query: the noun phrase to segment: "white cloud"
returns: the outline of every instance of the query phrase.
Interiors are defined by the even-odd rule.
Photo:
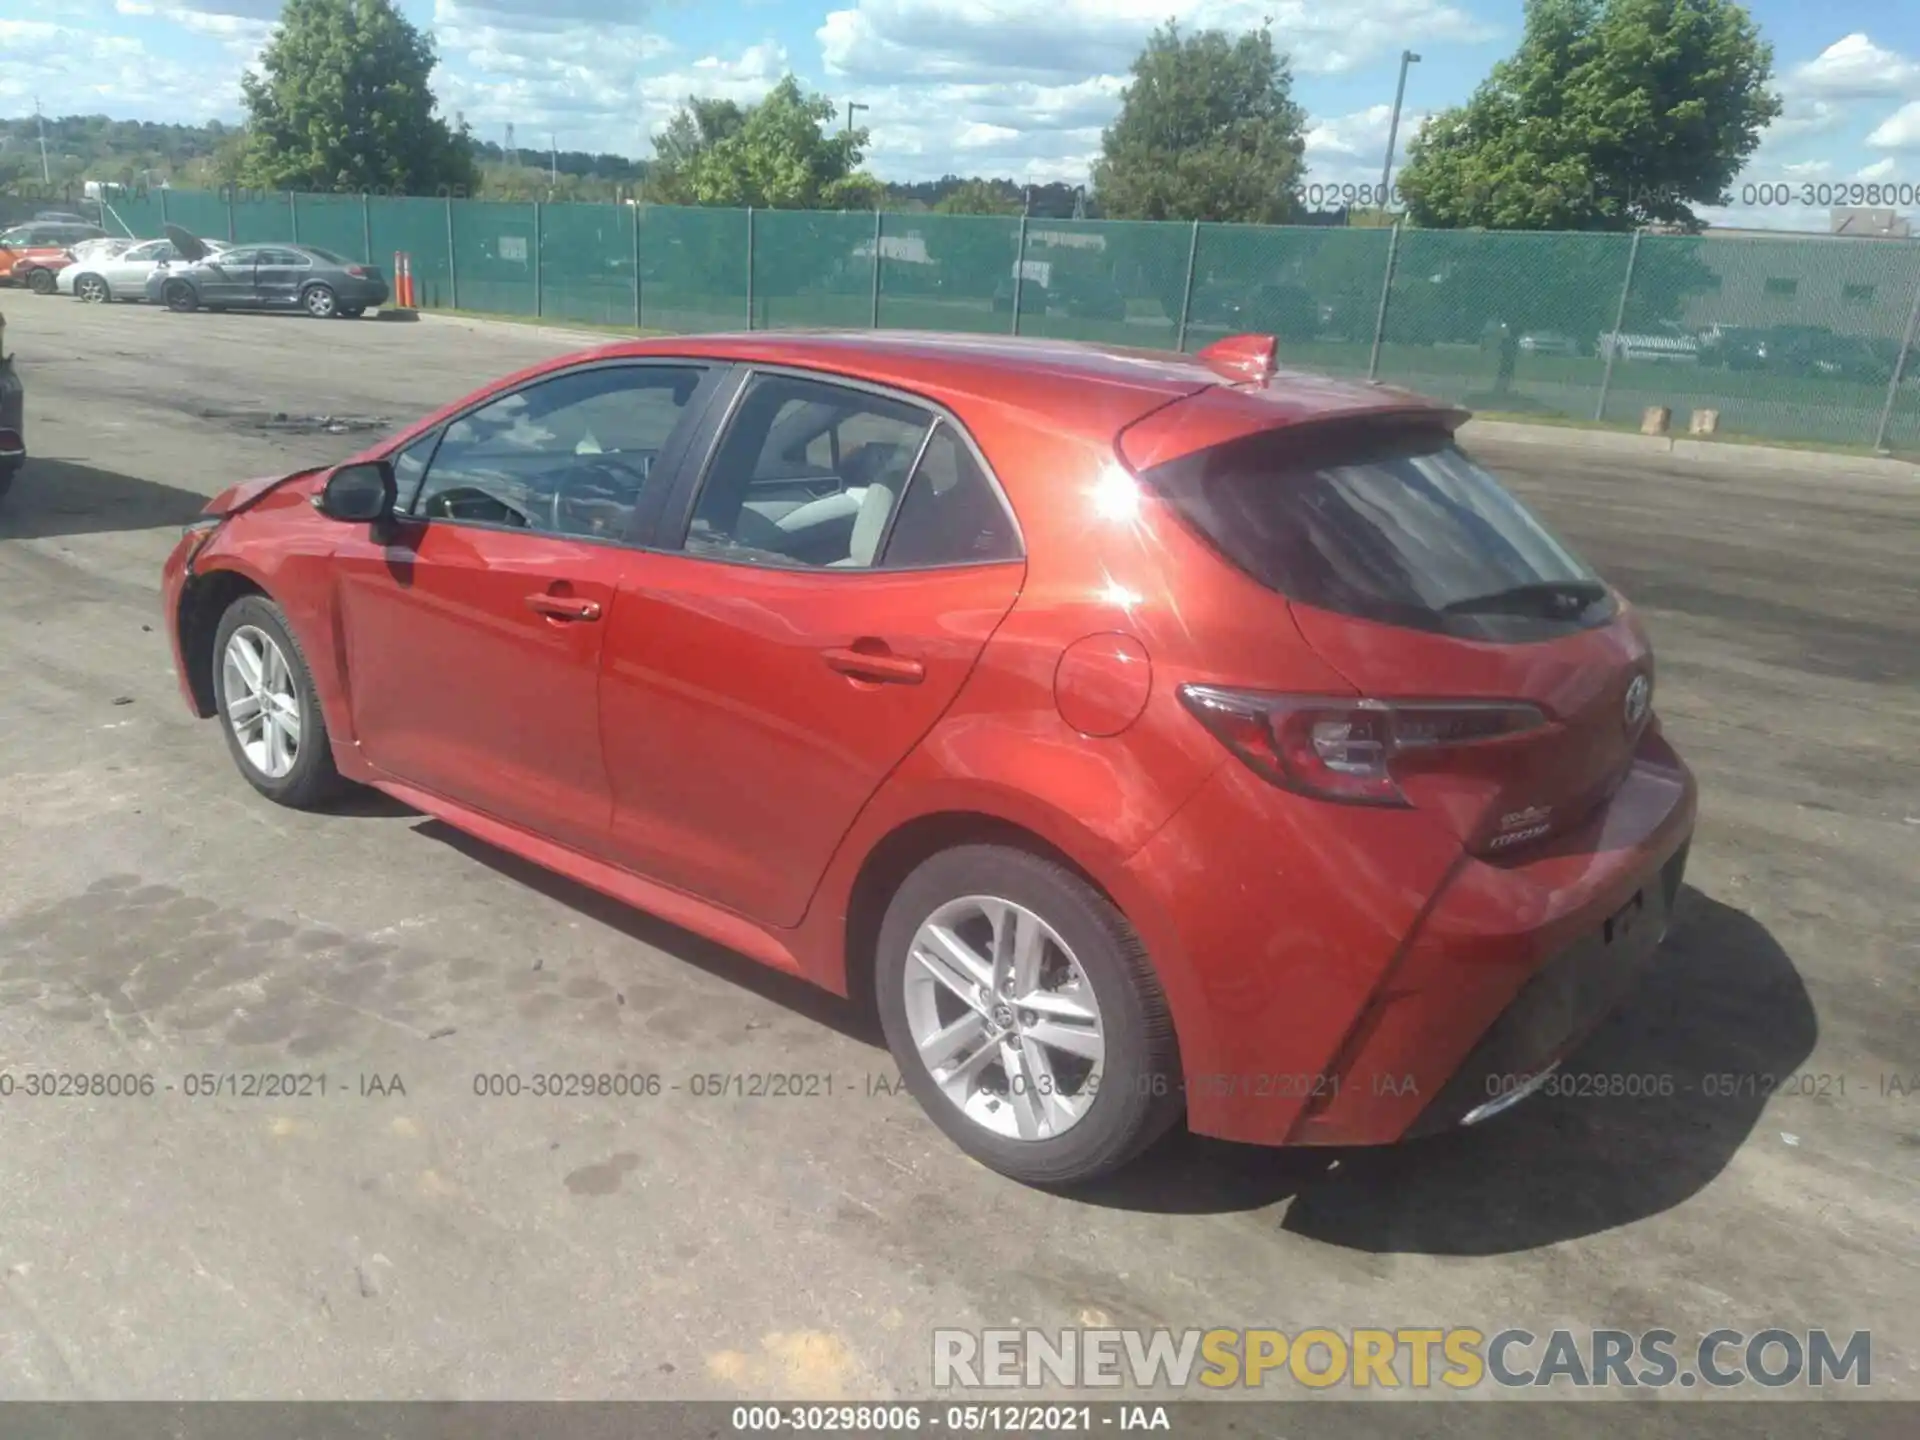
[[[154,116],[204,118],[233,116],[239,104],[238,72],[211,86],[205,71],[152,53],[137,39],[100,33],[58,23],[0,18],[0,113],[27,114],[38,99],[50,113],[107,113],[119,116]]]
[[[1895,177],[1897,166],[1896,161],[1891,157],[1887,157],[1859,169],[1853,178],[1869,182],[1885,182]]]
[[[1866,143],[1873,148],[1903,151],[1920,151],[1920,101],[1912,101],[1903,106],[1882,122],[1868,135]]]
[[[1843,99],[1882,98],[1920,91],[1920,64],[1874,43],[1866,34],[1855,32],[1835,42],[1814,59],[1794,69],[1788,80],[1789,89],[1798,94]]]
[[[1440,0],[1353,0],[1331,7],[1314,0],[855,0],[853,7],[830,12],[817,32],[828,74],[860,81],[894,80],[903,77],[978,79],[999,76],[1043,79],[1125,74],[1151,30],[1173,17],[1190,30],[1215,26],[1239,33],[1271,19],[1277,44],[1290,53],[1299,74],[1341,73],[1383,56],[1410,42],[1473,41],[1489,38],[1495,32],[1466,12]]]

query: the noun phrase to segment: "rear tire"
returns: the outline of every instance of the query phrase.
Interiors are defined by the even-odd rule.
[[[222,729],[237,767],[253,787],[275,803],[298,809],[317,809],[347,788],[334,763],[326,725],[308,663],[279,606],[261,594],[249,594],[238,599],[222,614],[212,649],[213,691]]]
[[[55,292],[57,285],[55,272],[44,268],[36,268],[28,273],[26,284],[32,293],[44,296]]]
[[[301,293],[301,305],[312,319],[335,319],[340,313],[336,293],[326,284],[314,284]]]
[[[112,298],[111,289],[103,278],[89,272],[77,278],[74,285],[74,293],[83,303],[98,304],[109,302]]]
[[[1159,1139],[1183,1114],[1180,1063],[1170,1013],[1143,944],[1118,909],[1082,877],[1051,859],[1002,845],[973,844],[938,853],[913,871],[895,893],[881,925],[874,968],[881,1025],[907,1087],[948,1138],[982,1164],[1020,1182],[1053,1188],[1084,1184],[1119,1170]],[[1038,932],[1031,973],[1045,979],[986,989],[963,1001],[950,977],[979,971],[923,963],[936,920],[947,935],[964,941],[974,959],[989,958],[997,942],[1017,956],[1010,937]],[[1002,981],[1021,967],[1011,962],[993,972]],[[937,1082],[923,1044],[947,1078]],[[1009,1057],[980,1059],[988,1049]],[[947,1036],[972,1037],[940,1046]],[[1023,1095],[1033,1108],[1022,1115]]]
[[[190,313],[198,308],[198,298],[191,285],[186,282],[177,280],[168,283],[163,289],[163,299],[167,309],[175,313]]]

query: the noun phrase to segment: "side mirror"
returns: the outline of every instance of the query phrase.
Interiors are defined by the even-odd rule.
[[[327,518],[342,522],[380,524],[392,517],[397,497],[397,488],[393,468],[385,459],[342,466],[333,471],[314,500],[315,508]]]

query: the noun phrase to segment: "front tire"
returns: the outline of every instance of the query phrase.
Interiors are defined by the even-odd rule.
[[[905,1083],[933,1121],[964,1151],[992,1169],[1030,1185],[1067,1188],[1120,1170],[1165,1133],[1183,1113],[1179,1059],[1169,1010],[1143,945],[1117,907],[1076,873],[1039,855],[1001,845],[975,844],[941,852],[920,865],[899,887],[882,921],[874,969],[880,1021]]]
[[[217,628],[213,650],[213,687],[219,715],[232,757],[245,778],[267,798],[294,809],[314,809],[338,795],[345,785],[335,766],[325,722],[308,664],[279,606],[263,595],[243,595],[226,609]]]
[[[307,288],[301,295],[302,306],[312,319],[334,319],[339,312],[337,296],[331,288],[323,284],[316,284]]]
[[[83,303],[102,304],[112,299],[110,288],[104,278],[90,273],[77,278],[74,285],[74,293]]]
[[[27,275],[27,286],[33,294],[45,296],[55,292],[57,285],[55,272],[44,268],[35,268]]]
[[[198,307],[198,298],[191,285],[183,281],[171,281],[163,289],[163,298],[167,309],[175,313],[190,313]]]

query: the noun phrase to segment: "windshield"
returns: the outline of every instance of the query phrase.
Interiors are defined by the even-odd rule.
[[[1428,427],[1382,433],[1377,425],[1370,430],[1342,428],[1304,437],[1298,432],[1269,432],[1150,469],[1144,478],[1226,557],[1263,584],[1302,604],[1379,622],[1490,640],[1531,638],[1605,620],[1613,610],[1609,593],[1593,572],[1558,540],[1487,471],[1457,447],[1445,431]]]

